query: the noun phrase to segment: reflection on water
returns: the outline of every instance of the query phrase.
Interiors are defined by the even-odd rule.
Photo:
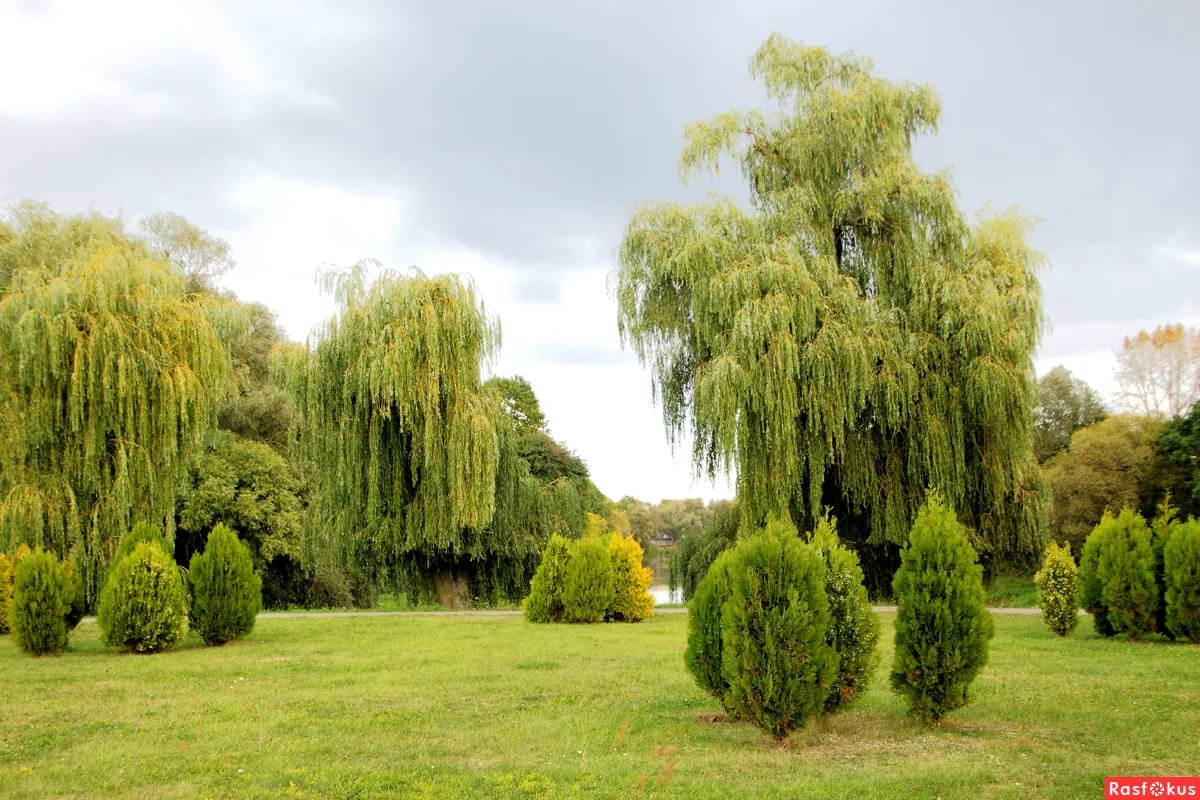
[[[653,597],[656,605],[683,603],[682,590],[677,588],[673,593],[666,584],[658,584],[650,587],[649,592]]]

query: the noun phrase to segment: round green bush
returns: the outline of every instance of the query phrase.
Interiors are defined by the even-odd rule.
[[[833,713],[848,706],[864,693],[876,664],[876,650],[880,633],[880,624],[872,608],[864,583],[864,576],[856,554],[841,544],[834,521],[822,518],[809,540],[825,564],[825,586],[831,618],[828,641],[838,657],[838,672],[824,706],[825,713]]]
[[[986,662],[988,641],[993,634],[993,623],[986,607],[981,568],[964,527],[958,522],[953,511],[934,495],[918,513],[905,548],[901,551],[901,564],[892,581],[897,605],[895,624],[895,655],[890,679],[894,690],[905,698],[913,715],[926,722],[937,721],[948,712],[963,706],[969,701],[969,687]]]
[[[542,623],[566,621],[566,614],[562,594],[567,568],[573,554],[574,542],[558,534],[553,534],[548,542],[539,565],[530,583],[530,592],[524,603],[524,612],[527,619],[532,622]]]
[[[1096,569],[1101,586],[1101,599],[1114,632],[1127,634],[1132,640],[1157,629],[1158,588],[1155,578],[1155,559],[1151,531],[1142,515],[1126,507],[1115,519],[1109,518],[1110,533],[1102,540]]]
[[[643,551],[641,545],[632,537],[617,533],[613,533],[607,537],[607,545],[612,565],[614,591],[612,601],[605,615],[606,619],[628,622],[642,621],[653,614],[654,599],[649,592],[653,571],[643,565]]]
[[[724,604],[730,595],[729,566],[733,551],[727,550],[719,554],[709,567],[707,572],[696,587],[689,603],[687,646],[684,655],[685,666],[701,688],[718,700],[727,712],[732,712],[729,702],[729,684],[724,678],[722,648],[722,616]]]
[[[187,597],[179,571],[173,559],[157,543],[142,541],[111,570],[100,594],[97,611],[97,620],[103,643],[133,652],[144,653],[156,652],[173,646],[185,635],[187,628]]]
[[[189,581],[191,590],[190,625],[208,645],[219,645],[243,637],[253,628],[257,614],[261,607],[261,580],[254,570],[250,551],[227,526],[219,524],[210,532],[204,551],[193,555],[189,567]]]
[[[305,607],[311,609],[334,608],[353,608],[354,600],[348,576],[340,570],[332,568],[324,568],[316,571],[309,579],[305,596]]]
[[[1116,632],[1109,618],[1107,607],[1103,599],[1103,582],[1099,573],[1100,553],[1105,541],[1113,532],[1113,519],[1110,514],[1105,513],[1100,523],[1094,528],[1085,541],[1079,560],[1079,588],[1080,604],[1092,616],[1094,629],[1099,634],[1106,637],[1114,635]]]
[[[577,623],[590,623],[602,621],[613,600],[614,590],[612,563],[605,541],[599,537],[589,537],[579,541],[575,546],[564,576],[562,598],[567,621]]]
[[[60,559],[38,548],[19,562],[13,572],[13,591],[9,612],[9,625],[15,641],[22,650],[33,655],[57,654],[67,646],[70,630],[66,621],[76,592]]]
[[[730,595],[722,611],[722,660],[730,707],[739,716],[752,720],[779,741],[823,710],[837,676],[838,658],[828,640],[831,621],[825,585],[825,565],[815,549],[800,541],[792,525],[773,520],[764,532],[738,543],[728,564]]]
[[[1190,518],[1187,522],[1174,525],[1164,549],[1164,570],[1166,586],[1165,598],[1166,606],[1166,626],[1174,636],[1200,643],[1200,521]]]
[[[1068,636],[1078,623],[1078,601],[1079,597],[1078,570],[1068,545],[1051,542],[1045,552],[1042,568],[1035,575],[1034,581],[1038,592],[1038,601],[1044,621],[1048,629],[1061,636]]]

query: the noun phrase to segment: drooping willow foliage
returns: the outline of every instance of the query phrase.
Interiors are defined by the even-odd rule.
[[[208,324],[200,301],[186,295],[181,274],[124,233],[118,221],[97,217],[62,218],[41,207],[23,206],[0,226],[0,499],[0,549],[10,550],[22,542],[76,558],[89,608],[94,606],[103,574],[120,538],[139,519],[153,522],[172,530],[176,487],[188,457],[211,422],[227,371],[224,349]]]
[[[487,315],[471,284],[455,276],[383,272],[369,287],[365,280],[367,261],[324,277],[340,307],[304,350],[280,356],[296,404],[300,453],[313,472],[316,499],[306,538],[306,564],[332,559],[375,580],[389,578],[410,592],[429,597],[438,582],[465,582],[476,601],[523,597],[547,536],[543,494],[517,451],[515,432],[495,392],[482,389],[480,366],[495,355],[500,330]]]
[[[641,209],[630,224],[621,249],[617,288],[621,334],[652,370],[667,429],[675,436],[692,429],[697,472],[736,468],[740,506],[749,523],[786,509],[801,527],[812,526],[827,506],[842,521],[847,540],[857,539],[868,573],[873,557],[892,562],[930,486],[937,489],[975,532],[977,545],[993,563],[1036,560],[1044,526],[1043,491],[1031,454],[1031,411],[1036,389],[1032,358],[1042,324],[1036,253],[1025,243],[1026,219],[1012,213],[989,216],[973,226],[965,220],[947,176],[922,172],[912,158],[912,140],[935,129],[940,105],[929,87],[892,83],[875,76],[868,61],[790,42],[774,34],[753,57],[752,71],[779,105],[777,113],[728,113],[688,127],[679,169],[685,175],[717,167],[722,155],[736,157],[749,184],[752,206],[748,211],[723,198],[695,206],[660,204]]]

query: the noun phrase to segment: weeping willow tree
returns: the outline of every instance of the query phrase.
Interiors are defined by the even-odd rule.
[[[279,356],[297,408],[299,450],[315,478],[315,503],[306,538],[306,563],[331,560],[374,579],[390,578],[405,590],[428,598],[435,592],[443,602],[460,602],[466,593],[483,602],[523,596],[545,540],[543,498],[517,451],[515,432],[496,392],[483,390],[480,378],[481,365],[495,356],[499,341],[499,327],[488,317],[471,284],[454,276],[383,272],[369,287],[365,281],[369,261],[323,276],[325,287],[338,300],[339,312],[319,329],[306,349]]]
[[[211,422],[226,373],[225,354],[198,301],[186,296],[181,274],[124,233],[118,221],[97,217],[62,218],[39,206],[22,206],[0,228],[0,438],[0,549],[9,550],[22,542],[74,557],[80,568],[88,606],[93,607],[103,573],[121,535],[137,520],[150,521],[172,530],[176,488],[189,457]]]
[[[698,473],[736,469],[741,513],[754,524],[784,509],[803,527],[813,525],[827,506],[857,539],[867,567],[877,557],[880,571],[892,564],[928,489],[936,487],[975,531],[976,543],[993,563],[1031,561],[1040,550],[1044,525],[1043,495],[1031,452],[1031,420],[1036,388],[1032,357],[1041,329],[1040,289],[1035,274],[1038,256],[1024,241],[1028,223],[1015,213],[992,215],[972,226],[963,216],[947,176],[923,172],[911,157],[914,137],[935,130],[940,106],[931,88],[879,79],[868,61],[794,43],[773,34],[752,59],[752,71],[779,107],[774,113],[727,113],[688,127],[679,167],[684,177],[716,168],[724,156],[736,158],[749,185],[750,209],[721,198],[695,207],[663,203],[644,208],[632,219],[621,248],[617,289],[621,335],[652,370],[667,429],[675,437],[691,429]]]

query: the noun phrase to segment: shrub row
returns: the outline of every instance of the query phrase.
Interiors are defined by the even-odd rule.
[[[1157,632],[1167,637],[1200,641],[1200,522],[1193,518],[1183,522],[1173,520],[1168,509],[1151,525],[1137,512],[1125,507],[1116,517],[1107,512],[1085,541],[1079,564],[1081,603],[1092,615],[1096,631],[1105,636],[1124,634],[1133,639]]]
[[[639,543],[631,537],[615,532],[600,536],[589,536],[575,542],[557,534],[552,536],[543,554],[542,561],[530,583],[530,593],[524,603],[525,617],[532,622],[594,623],[602,620],[636,622],[652,615],[653,599],[648,591],[652,575],[651,570],[642,565],[643,552]]]

